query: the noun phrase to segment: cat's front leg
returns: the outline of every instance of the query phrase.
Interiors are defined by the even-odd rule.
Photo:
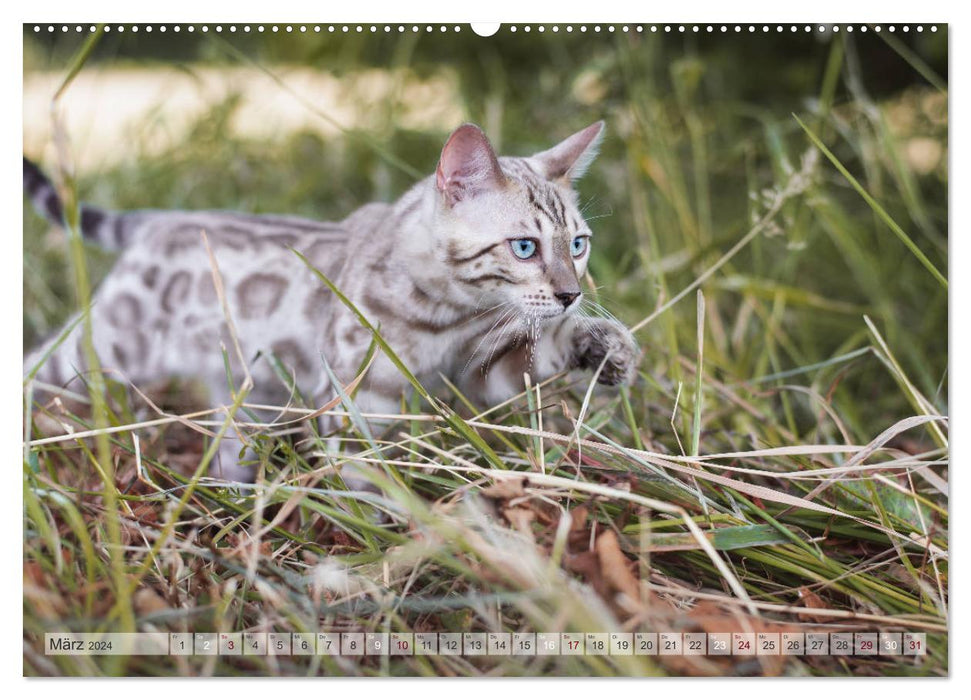
[[[574,369],[589,369],[596,372],[603,362],[597,381],[606,385],[628,384],[634,380],[640,353],[632,335],[623,325],[615,321],[601,318],[583,318],[571,315],[546,326],[535,335],[521,334],[521,345],[514,341],[501,348],[486,366],[479,368],[472,367],[460,383],[460,387],[472,397],[485,405],[491,406],[510,398],[524,390],[524,374],[528,373],[533,382],[541,382],[562,371]]]
[[[572,343],[572,366],[583,369],[588,369],[595,372],[603,365],[597,377],[598,383],[609,385],[629,384],[634,380],[641,354],[631,333],[625,326],[613,320],[600,318],[577,318],[571,339]]]
[[[598,383],[609,385],[629,384],[634,380],[640,353],[632,334],[625,326],[612,319],[583,317],[574,314],[564,317],[545,329],[539,337],[530,358],[531,364],[530,375],[536,381],[541,381],[561,371],[580,368],[597,371],[602,362],[604,366],[597,377]]]

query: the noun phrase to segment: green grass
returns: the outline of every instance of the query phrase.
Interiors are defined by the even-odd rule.
[[[346,414],[345,453],[319,469],[274,426],[255,425],[241,390],[233,419],[256,433],[263,480],[255,487],[227,488],[204,478],[214,445],[198,432],[227,430],[227,415],[195,410],[184,386],[163,392],[179,406],[164,413],[140,406],[113,382],[73,382],[74,401],[31,405],[31,386],[25,389],[24,520],[24,670],[28,675],[119,674],[162,675],[630,675],[687,674],[947,675],[948,536],[947,300],[947,90],[939,68],[941,36],[904,44],[875,37],[767,43],[652,36],[535,37],[527,43],[507,33],[493,43],[416,37],[344,38],[316,50],[307,42],[193,40],[178,58],[146,58],[116,36],[103,40],[81,72],[95,64],[257,66],[271,75],[266,94],[289,90],[283,63],[326,64],[340,76],[360,65],[395,66],[421,75],[436,69],[444,46],[453,54],[466,116],[499,135],[505,153],[527,153],[602,117],[609,137],[579,189],[595,234],[590,294],[635,330],[645,353],[636,385],[619,392],[589,386],[585,375],[558,377],[498,407],[471,406],[453,391],[433,398],[418,390],[388,433],[372,435],[348,388],[331,409]],[[122,163],[71,182],[80,198],[119,208],[226,208],[340,218],[367,201],[393,198],[412,182],[411,172],[431,172],[446,133],[413,132],[397,121],[393,104],[375,105],[387,122],[374,133],[348,127],[338,139],[296,132],[262,143],[227,136],[238,102],[231,97],[198,120],[171,150],[149,151],[151,128],[125,142]],[[931,653],[924,659],[802,657],[786,663],[621,657],[193,658],[45,657],[36,640],[56,630],[267,631],[459,631],[738,630],[740,616],[764,631],[927,631]],[[85,273],[95,282],[111,267],[109,255],[75,246],[25,210],[24,255],[24,335],[27,348],[57,329],[86,298]],[[43,46],[27,35],[26,70],[55,69],[73,75],[71,37]],[[338,468],[346,461],[373,463],[381,494],[347,495]],[[867,73],[865,58],[878,53],[898,68],[893,78]],[[929,167],[916,150],[936,142],[945,158]],[[328,107],[301,96],[322,120]],[[394,353],[376,333],[374,352]]]

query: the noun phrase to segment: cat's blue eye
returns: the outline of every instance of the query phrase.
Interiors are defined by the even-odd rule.
[[[578,236],[573,239],[571,246],[572,255],[575,257],[580,257],[586,251],[588,244],[588,236]]]
[[[525,238],[513,239],[509,241],[513,252],[516,257],[525,260],[531,258],[536,253],[537,247],[536,240]]]

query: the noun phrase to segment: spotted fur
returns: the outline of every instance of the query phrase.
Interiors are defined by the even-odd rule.
[[[342,383],[355,376],[372,341],[369,334],[290,249],[299,250],[363,312],[417,377],[433,390],[444,375],[481,404],[491,404],[522,391],[524,371],[538,381],[571,367],[600,370],[599,381],[613,385],[632,380],[638,354],[628,330],[609,316],[584,314],[580,281],[586,270],[591,232],[581,213],[572,184],[593,160],[604,126],[597,122],[544,152],[526,158],[497,157],[482,131],[470,123],[457,128],[445,145],[435,174],[419,182],[393,204],[371,203],[338,222],[224,212],[141,211],[111,212],[85,205],[80,212],[83,237],[121,254],[97,292],[90,312],[96,350],[105,368],[136,385],[175,375],[203,379],[216,406],[230,403],[225,356],[236,379],[243,375],[232,341],[201,234],[204,230],[212,247],[241,349],[255,384],[250,399],[258,403],[287,403],[294,387],[319,405],[333,396],[323,360]],[[394,413],[410,386],[390,360],[381,354],[372,366],[355,399],[363,412]],[[78,326],[39,368],[38,381],[62,386],[85,369]],[[58,223],[64,211],[54,187],[35,165],[24,159],[24,187],[38,211]],[[239,446],[231,447],[220,462],[225,476],[246,477],[246,471],[234,463]],[[513,253],[516,239],[535,241],[536,254],[525,260]],[[52,347],[47,343],[25,359],[25,371],[32,369]],[[584,240],[582,253],[574,255],[577,238]],[[293,381],[281,381],[280,366]]]

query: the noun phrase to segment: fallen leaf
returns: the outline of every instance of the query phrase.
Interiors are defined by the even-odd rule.
[[[588,508],[584,505],[580,505],[572,510],[570,514],[572,519],[570,527],[570,532],[581,531],[585,528],[589,512]]]
[[[593,550],[566,555],[563,561],[566,568],[572,572],[581,575],[593,588],[600,597],[606,600],[610,601],[610,589],[603,577],[599,558]]]
[[[798,596],[804,607],[811,609],[827,609],[829,608],[821,598],[807,587],[803,586],[798,589]],[[823,622],[827,621],[827,617],[801,612],[797,614],[799,618],[819,622]]]
[[[640,587],[638,581],[631,572],[630,567],[631,563],[621,550],[616,533],[612,530],[606,530],[597,537],[595,548],[604,579],[617,591],[623,593],[635,602],[640,600]]]
[[[517,530],[530,538],[530,539],[535,540],[531,525],[535,519],[536,515],[532,509],[524,507],[512,507],[503,509],[502,513],[508,522],[514,526]]]
[[[589,510],[584,504],[573,509],[570,513],[571,518],[570,529],[568,535],[568,544],[571,550],[582,550],[587,548],[590,540],[590,532],[587,523],[589,515]]]
[[[498,480],[495,484],[481,489],[481,494],[489,498],[501,500],[509,500],[525,495],[525,487],[528,480],[524,477],[512,478]]]

